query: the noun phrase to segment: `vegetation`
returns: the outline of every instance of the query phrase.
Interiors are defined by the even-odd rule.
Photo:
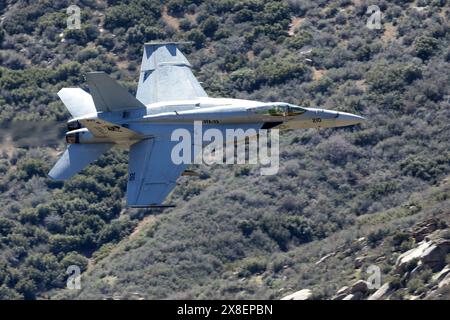
[[[448,190],[439,185],[449,173],[449,78],[450,57],[449,10],[447,1],[382,1],[378,4],[383,13],[381,31],[366,28],[368,1],[175,0],[77,1],[6,1],[0,8],[0,126],[17,127],[28,136],[32,123],[64,123],[70,116],[55,94],[64,86],[85,86],[83,75],[89,71],[106,71],[134,93],[138,76],[143,42],[155,40],[190,40],[194,44],[183,49],[210,96],[227,96],[268,101],[282,101],[358,113],[370,119],[364,125],[351,128],[284,132],[280,137],[281,167],[278,175],[263,177],[255,166],[199,166],[200,178],[182,177],[169,201],[178,207],[163,212],[125,209],[123,200],[126,184],[127,152],[115,148],[74,178],[64,183],[52,181],[45,176],[64,147],[61,131],[55,133],[61,143],[47,143],[47,136],[35,134],[38,145],[17,145],[4,133],[0,150],[0,299],[32,299],[46,297],[99,298],[116,294],[126,296],[135,292],[150,298],[279,298],[285,291],[313,287],[318,297],[330,297],[341,283],[355,276],[349,266],[359,248],[353,241],[360,236],[367,237],[371,250],[407,250],[410,240],[398,232],[425,216],[442,213],[448,206]],[[68,265],[78,265],[83,272],[81,291],[64,291]],[[78,4],[81,9],[81,30],[65,30],[68,4]],[[315,261],[339,247],[346,248],[348,257],[330,258],[333,268],[317,267]],[[421,293],[428,280],[420,278],[411,283],[412,291]],[[388,237],[394,237],[388,248],[382,245]],[[421,195],[430,194],[429,202],[424,203]],[[403,203],[416,208],[404,211]],[[130,236],[137,225],[139,233]],[[402,286],[400,279],[392,285]]]

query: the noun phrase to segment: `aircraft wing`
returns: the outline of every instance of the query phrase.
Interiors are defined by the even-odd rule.
[[[177,179],[185,171],[188,164],[174,164],[171,157],[174,146],[180,143],[180,141],[171,141],[171,135],[174,129],[184,129],[188,131],[193,138],[194,134],[194,127],[186,125],[182,128],[177,125],[155,125],[154,130],[156,133],[154,137],[142,140],[132,145],[130,149],[129,158],[127,193],[127,205],[131,207],[143,207],[160,206],[171,191],[175,188]],[[257,129],[261,128],[262,123],[256,123],[254,124],[225,125],[203,126],[206,128],[215,128],[221,131],[225,138],[225,129],[230,129],[239,128],[245,130],[252,128]],[[201,147],[199,148],[194,148],[194,138],[191,141],[191,164],[198,155],[194,152],[202,151]]]
[[[194,99],[198,97],[207,97],[206,93],[192,72],[190,63],[177,47],[177,43],[149,43],[144,45],[144,50],[140,73],[140,77],[136,97],[141,102],[146,105],[153,103],[162,101],[185,100]]]
[[[145,207],[161,205],[164,200],[171,191],[175,188],[177,180],[187,166],[186,164],[174,164],[171,159],[171,154],[172,148],[176,142],[165,141],[157,138],[144,139],[130,147],[128,172],[127,197],[127,205],[131,207]]]

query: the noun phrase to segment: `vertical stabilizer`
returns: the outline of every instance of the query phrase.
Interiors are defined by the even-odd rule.
[[[169,42],[154,42],[144,44],[144,51],[141,65],[140,76],[136,97],[140,101],[146,105],[153,103],[162,101],[185,100],[194,99],[200,97],[207,97],[206,93],[191,71],[192,67],[188,60],[178,48],[179,43]]]

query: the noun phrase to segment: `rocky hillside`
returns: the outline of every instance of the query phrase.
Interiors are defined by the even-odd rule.
[[[397,207],[358,217],[353,226],[336,232],[323,239],[310,242],[301,246],[292,247],[287,252],[259,253],[257,260],[252,257],[237,262],[231,261],[221,267],[219,272],[209,269],[201,269],[207,266],[206,259],[212,260],[203,252],[207,249],[199,241],[209,227],[203,226],[194,233],[181,229],[176,239],[177,248],[173,250],[173,244],[164,245],[160,242],[167,238],[171,228],[180,230],[179,226],[170,225],[176,221],[183,225],[193,223],[192,218],[184,213],[186,209],[175,209],[169,216],[149,216],[140,227],[137,233],[119,243],[106,258],[99,257],[94,266],[85,273],[85,287],[78,292],[69,291],[57,293],[54,298],[146,299],[151,298],[210,298],[215,299],[239,297],[246,298],[254,297],[276,299],[446,299],[450,298],[449,268],[450,260],[450,215],[448,210],[450,202],[450,179],[446,178],[439,185],[411,195],[408,201]],[[205,261],[194,263],[189,257],[193,252],[204,257]],[[184,269],[182,259],[187,259],[192,270]],[[181,286],[183,291],[171,292],[170,286]],[[379,279],[375,279],[373,270],[380,270]],[[160,269],[162,265],[170,265],[169,269]],[[216,241],[212,235],[209,241]],[[195,277],[194,285],[191,277]]]
[[[416,247],[427,252],[439,245],[448,215],[448,176],[450,172],[450,91],[449,84],[450,53],[449,10],[448,1],[378,1],[382,17],[379,30],[368,27],[370,1],[330,0],[311,1],[231,0],[18,1],[0,0],[0,117],[1,133],[0,169],[0,299],[75,298],[263,298],[278,299],[303,289],[310,290],[313,298],[333,298],[339,289],[360,280],[368,281],[367,268],[373,264],[380,267],[382,285],[390,282],[391,298],[427,297],[441,281],[434,269],[418,251],[403,271],[395,267],[399,256]],[[369,120],[358,127],[324,130],[304,130],[285,132],[280,137],[280,170],[277,175],[261,177],[258,166],[196,166],[199,177],[182,177],[168,201],[177,207],[166,211],[125,209],[124,205],[128,152],[114,149],[70,181],[58,183],[45,176],[65,146],[62,137],[68,114],[56,94],[61,87],[85,86],[83,75],[89,71],[105,71],[134,93],[142,51],[142,43],[156,40],[190,40],[194,44],[183,49],[209,96],[246,98],[264,101],[282,101],[361,114]],[[409,228],[428,219],[437,219],[436,238],[429,232],[430,243],[415,238]],[[82,290],[66,290],[67,267],[77,264],[82,272]],[[81,29],[67,29],[67,7],[73,3],[81,7]],[[353,289],[340,292],[360,299],[374,293],[359,282],[360,295]]]
[[[445,300],[450,299],[450,242],[449,213],[422,221],[411,228],[384,239],[378,246],[392,247],[393,242],[396,246],[404,246],[406,240],[412,248],[405,252],[401,249],[393,250],[387,254],[385,250],[381,249],[374,250],[369,247],[367,239],[363,237],[356,240],[358,244],[365,244],[357,254],[362,254],[354,259],[354,266],[356,271],[363,271],[367,267],[369,281],[361,279],[339,289],[331,299],[336,300],[396,300],[400,299],[415,300],[419,299],[432,300],[440,299]],[[306,300],[314,298],[314,292],[309,289],[303,289],[281,298],[285,300]],[[377,284],[372,273],[373,267],[378,268],[383,265],[384,272],[380,278],[384,278],[385,282]],[[319,260],[316,264],[324,263],[325,259],[334,256],[345,258],[346,255],[336,251]]]

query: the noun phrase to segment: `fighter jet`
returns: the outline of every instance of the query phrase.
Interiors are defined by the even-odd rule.
[[[238,99],[209,97],[193,74],[191,65],[179,49],[179,43],[171,42],[145,43],[136,98],[104,72],[92,72],[87,74],[86,78],[90,93],[80,88],[64,88],[59,91],[58,95],[72,116],[67,125],[66,141],[69,147],[48,174],[55,180],[68,180],[115,145],[129,150],[128,178],[126,199],[128,207],[160,207],[170,192],[175,188],[177,180],[184,172],[191,176],[186,163],[176,164],[171,160],[171,152],[177,141],[171,141],[171,134],[175,129],[183,128],[192,132],[194,128],[194,122],[200,121],[205,126],[223,130],[236,128],[273,129],[327,128],[353,125],[362,122],[364,118],[348,113],[322,109],[309,108],[281,102],[262,102]]]

